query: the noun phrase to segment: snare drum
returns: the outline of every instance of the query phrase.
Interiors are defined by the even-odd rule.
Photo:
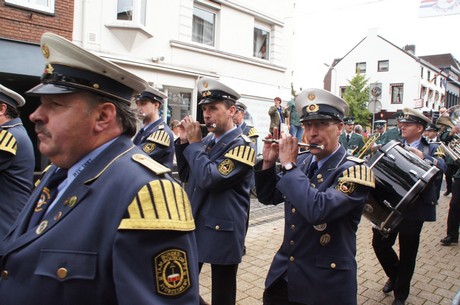
[[[368,201],[364,208],[364,216],[369,219],[382,234],[386,235],[393,230],[401,221],[406,211],[416,200],[420,194],[435,177],[439,170],[434,166],[430,166],[428,163],[404,148],[402,143],[393,140],[386,144],[367,161],[367,165],[373,170],[375,177],[376,187],[370,192]]]

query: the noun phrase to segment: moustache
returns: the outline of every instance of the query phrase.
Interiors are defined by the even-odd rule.
[[[36,123],[35,126],[35,132],[36,134],[41,133],[45,135],[49,136],[50,134],[46,128],[45,128],[44,124],[40,123]]]

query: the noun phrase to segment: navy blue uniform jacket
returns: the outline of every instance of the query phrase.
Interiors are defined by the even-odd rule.
[[[32,191],[35,162],[33,147],[32,143],[19,117],[0,125],[0,239],[4,237],[24,206]]]
[[[288,301],[311,305],[357,305],[356,231],[361,218],[362,211],[370,190],[374,185],[374,176],[370,169],[363,164],[348,160],[345,148],[341,145],[339,150],[333,154],[310,180],[307,175],[312,158],[312,154],[306,153],[298,156],[297,165],[298,167],[284,174],[277,175],[274,167],[266,170],[260,170],[261,162],[255,165],[255,176],[259,202],[266,204],[277,204],[285,201],[285,229],[283,243],[274,258],[266,279],[266,287],[270,287],[277,279],[288,277]]]
[[[92,161],[74,180],[38,226],[27,231],[28,221],[43,187],[51,175],[45,174],[6,239],[2,240],[0,252],[0,296],[2,305],[34,304],[63,305],[82,305],[183,304],[198,305],[198,268],[196,242],[193,231],[194,223],[187,197],[181,187],[164,176],[165,168],[152,160],[135,146],[127,136],[121,136]],[[54,172],[54,165],[47,172]]]
[[[200,262],[215,264],[236,264],[241,262],[247,226],[248,213],[250,201],[250,192],[252,184],[255,155],[254,145],[250,139],[241,134],[241,129],[237,128],[221,138],[210,151],[206,153],[206,147],[211,140],[212,133],[205,137],[201,142],[189,144],[176,144],[176,153],[179,172],[182,181],[187,183],[186,190],[191,202],[196,225],[196,233]]]
[[[171,169],[173,168],[174,150],[174,137],[173,133],[169,127],[164,123],[162,119],[159,119],[151,125],[141,133],[137,135],[134,139],[134,144],[138,145],[144,152],[151,156],[151,158],[163,165]]]

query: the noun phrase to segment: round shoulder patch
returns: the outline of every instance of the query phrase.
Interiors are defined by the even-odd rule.
[[[158,294],[165,296],[175,297],[182,294],[188,290],[191,286],[189,270],[187,258],[187,254],[185,251],[178,249],[169,249],[155,256],[154,263],[156,282],[156,290]]]

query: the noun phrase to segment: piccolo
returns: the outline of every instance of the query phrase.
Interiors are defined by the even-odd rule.
[[[311,144],[300,142],[299,141],[298,146],[312,148],[317,148],[322,150],[324,149],[324,145],[315,144],[313,143]],[[279,143],[279,140],[277,139],[262,139],[263,142],[274,143]]]
[[[216,126],[216,124],[214,123],[210,124],[200,124],[201,127],[206,127],[215,128]]]

